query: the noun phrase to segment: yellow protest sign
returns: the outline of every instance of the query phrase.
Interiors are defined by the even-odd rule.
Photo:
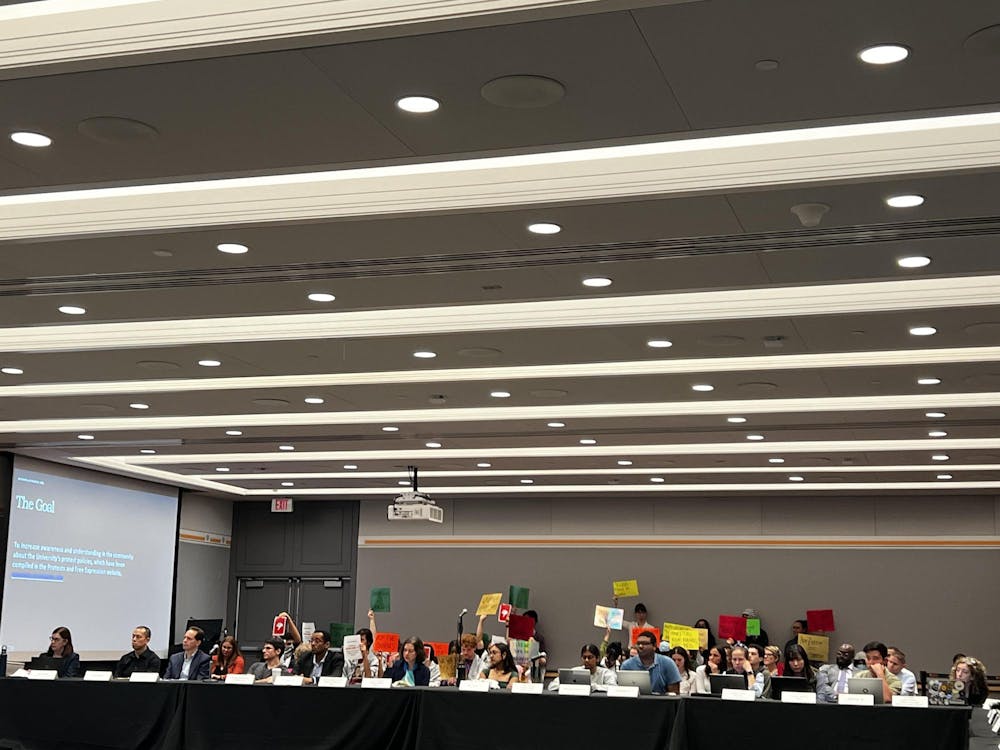
[[[503,597],[502,593],[483,594],[476,612],[477,615],[490,615],[496,613]]]
[[[697,629],[673,623],[664,622],[663,627],[663,639],[668,641],[672,647],[676,646],[680,646],[690,651],[698,650],[700,643],[700,636]]]
[[[704,651],[708,649],[708,628],[694,628],[698,632],[699,638],[699,650]]]
[[[829,651],[829,637],[806,634],[798,634],[798,644],[804,648],[810,661],[815,661],[825,663],[828,661]]]
[[[633,579],[631,580],[613,581],[613,592],[615,597],[637,597],[639,594],[637,580]]]

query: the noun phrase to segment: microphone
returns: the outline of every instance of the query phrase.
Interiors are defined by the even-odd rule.
[[[462,608],[464,609],[460,612],[459,617],[461,617],[465,615],[468,611],[468,609],[466,608]]]

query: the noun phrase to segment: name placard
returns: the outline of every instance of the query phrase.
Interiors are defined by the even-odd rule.
[[[367,677],[362,679],[361,687],[369,689],[387,689],[391,688],[392,684],[391,678],[369,678]]]
[[[281,675],[273,678],[273,684],[279,686],[290,686],[297,687],[303,685],[304,677],[301,675]]]
[[[859,694],[843,693],[838,695],[838,704],[841,705],[868,706],[874,706],[874,695],[868,694]]]
[[[543,690],[543,683],[527,683],[513,682],[511,689],[511,693],[530,694],[542,694]]]
[[[929,705],[927,696],[905,695],[907,696],[897,695],[892,696],[892,706],[897,707],[924,708],[928,708]]]
[[[224,683],[228,685],[253,685],[255,680],[254,675],[252,674],[227,674],[224,679]]]
[[[784,703],[811,704],[817,704],[817,697],[815,693],[809,692],[786,691],[781,693],[781,701]]]
[[[637,685],[626,686],[614,685],[608,685],[606,693],[609,697],[626,698],[638,698],[640,693]]]
[[[348,677],[321,676],[318,685],[320,687],[325,687],[342,688],[347,686],[348,681]]]
[[[58,675],[57,670],[53,670],[31,669],[28,674],[28,680],[55,680]]]
[[[88,670],[83,677],[84,681],[110,681],[114,675],[111,671],[95,670]]]
[[[155,672],[133,672],[129,678],[129,683],[156,683],[159,679],[159,675]]]
[[[489,680],[483,679],[475,679],[473,680],[463,680],[459,685],[459,692],[488,692],[490,688]]]
[[[591,692],[591,686],[588,684],[584,685],[574,684],[560,684],[558,690],[558,695],[589,696]]]
[[[721,696],[722,700],[745,701],[751,702],[755,700],[755,693],[753,690],[743,689],[724,688]]]

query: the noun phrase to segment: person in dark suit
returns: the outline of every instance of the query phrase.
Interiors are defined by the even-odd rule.
[[[343,670],[344,658],[342,652],[334,652],[330,650],[330,636],[328,632],[323,630],[315,630],[310,639],[310,653],[302,657],[295,665],[295,673],[304,676],[304,684],[316,684],[321,676],[340,676]]]
[[[417,637],[410,637],[401,644],[399,652],[399,658],[385,671],[383,676],[390,679],[394,682],[402,682],[406,684],[417,686],[425,686],[429,685],[430,673],[429,669],[424,663],[426,654],[422,640]]]
[[[204,639],[204,631],[196,626],[185,631],[182,642],[182,652],[170,656],[164,679],[171,680],[200,680],[209,678],[211,661],[210,656],[199,649]]]
[[[46,657],[53,657],[63,659],[57,669],[57,677],[62,678],[72,678],[81,676],[81,668],[79,656],[74,650],[70,630],[65,627],[57,627],[50,636],[50,648],[39,656]]]

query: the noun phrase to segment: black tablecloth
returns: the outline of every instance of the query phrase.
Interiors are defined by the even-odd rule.
[[[128,684],[0,679],[0,747],[21,750],[220,750],[235,749],[328,750],[354,748],[398,750],[505,750],[509,748],[588,748],[615,745],[634,750],[726,750],[747,743],[764,742],[769,750],[831,750],[850,749],[967,750],[969,743],[969,708],[914,709],[823,705],[795,705],[764,701],[747,703],[695,698],[660,698],[618,699],[596,694],[590,697],[462,693],[452,689],[402,689],[384,690],[296,688],[189,683]]]

